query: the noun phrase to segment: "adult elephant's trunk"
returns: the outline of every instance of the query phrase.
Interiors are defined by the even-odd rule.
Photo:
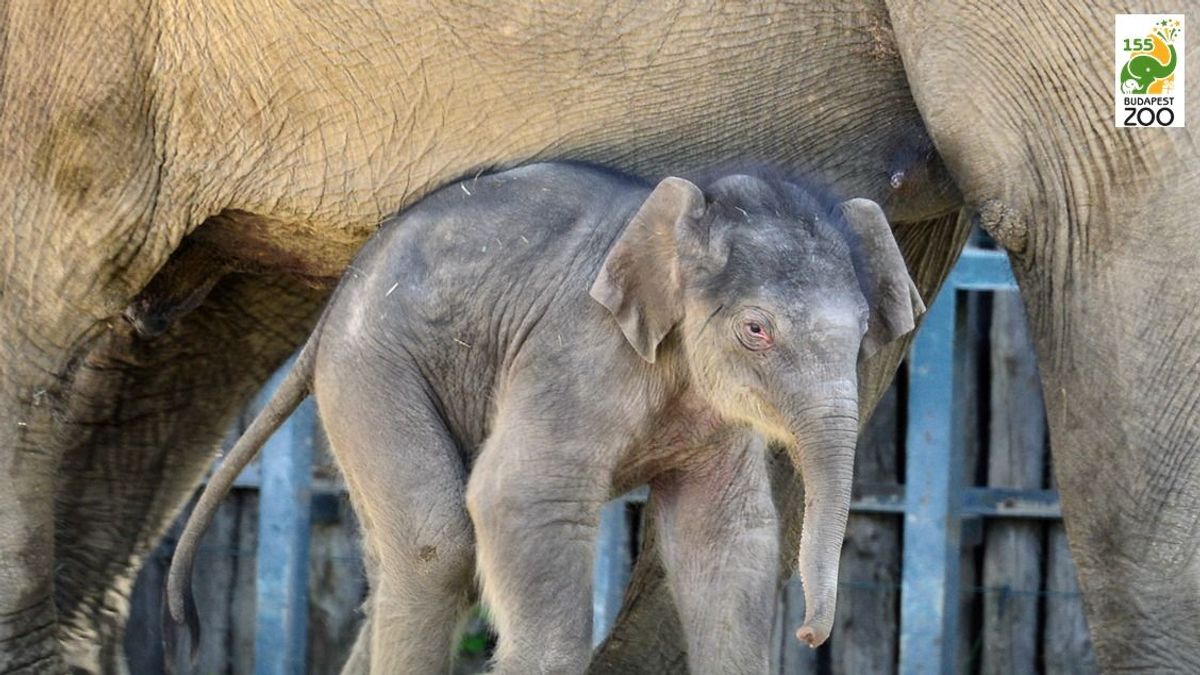
[[[851,496],[854,453],[858,429],[858,405],[855,399],[842,399],[835,403],[808,410],[796,417],[792,426],[798,443],[792,453],[792,460],[799,469],[804,483],[805,507],[798,561],[805,597],[805,623],[797,632],[797,637],[812,647],[820,646],[828,637],[833,624],[836,605],[838,570]]]

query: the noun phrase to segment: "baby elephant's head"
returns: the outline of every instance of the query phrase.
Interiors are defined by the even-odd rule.
[[[834,616],[838,564],[851,495],[853,456],[858,430],[857,367],[860,359],[911,330],[924,307],[882,211],[874,202],[860,198],[834,205],[786,180],[739,174],[721,177],[702,189],[682,178],[666,178],[652,191],[611,249],[591,289],[591,296],[611,311],[629,342],[646,361],[654,363],[660,343],[673,332],[695,389],[728,421],[747,424],[786,446],[805,483],[806,502],[799,562],[806,598],[806,620],[798,635],[814,647],[827,639]]]

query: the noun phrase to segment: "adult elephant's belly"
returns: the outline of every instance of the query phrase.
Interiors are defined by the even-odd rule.
[[[187,9],[162,7],[163,39],[156,72],[166,167],[163,197],[188,232],[213,216],[207,236],[250,258],[315,277],[336,277],[381,219],[449,180],[486,169],[553,157],[593,160],[652,177],[745,158],[789,165],[850,195],[870,197],[884,204],[893,218],[914,220],[948,210],[958,198],[926,138],[906,83],[884,8],[851,4],[836,8],[765,2],[755,5],[615,2],[447,4],[443,10],[404,0],[378,0],[374,3],[312,3],[301,10],[274,3],[199,3]]]

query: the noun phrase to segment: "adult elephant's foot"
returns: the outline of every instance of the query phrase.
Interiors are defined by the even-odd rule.
[[[245,403],[309,332],[325,292],[292,281],[234,274],[217,285],[204,303],[160,336],[146,340],[119,321],[83,360],[75,380],[91,392],[88,408],[78,410],[63,429],[70,442],[64,455],[55,502],[56,540],[55,595],[59,613],[59,635],[66,661],[77,672],[111,673],[124,671],[123,633],[132,586],[144,558],[157,543],[211,464],[213,451]]]

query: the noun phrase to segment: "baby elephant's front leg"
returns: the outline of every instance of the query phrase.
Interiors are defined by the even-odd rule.
[[[701,465],[652,482],[652,507],[660,532],[659,541],[669,586],[677,604],[686,637],[689,671],[696,675],[760,675],[767,672],[771,626],[778,584],[779,538],[776,512],[771,496],[764,443],[755,433],[739,432],[730,437],[728,446],[705,458]]]
[[[591,657],[591,576],[599,514],[609,488],[604,474],[578,458],[587,457],[593,449],[563,438],[554,443],[527,428],[520,433],[507,433],[500,428],[487,443],[472,471],[467,493],[468,509],[476,529],[478,569],[482,580],[482,594],[499,636],[493,673],[508,675],[583,674]]]

